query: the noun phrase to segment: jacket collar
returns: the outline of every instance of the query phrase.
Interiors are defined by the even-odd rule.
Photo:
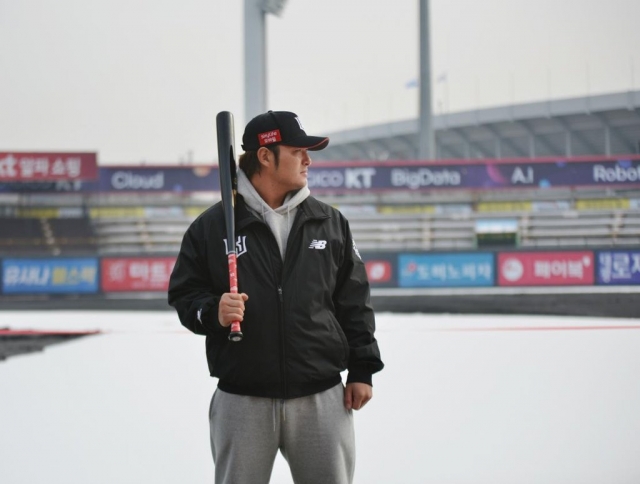
[[[308,219],[315,219],[320,220],[330,218],[330,215],[327,210],[327,207],[319,202],[318,200],[311,196],[308,196],[299,206]]]
[[[327,208],[311,195],[298,205],[299,213],[302,222],[309,220],[321,220],[330,218]],[[241,229],[252,223],[261,221],[257,217],[250,212],[242,195],[237,194],[236,198],[235,215],[237,228]]]

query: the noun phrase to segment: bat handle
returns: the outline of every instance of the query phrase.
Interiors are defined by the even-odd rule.
[[[235,251],[232,253],[228,253],[229,278],[230,282],[230,293],[238,294],[237,270],[236,257]],[[231,328],[229,336],[229,340],[233,342],[240,342],[243,338],[243,334],[241,330],[241,326],[239,321],[232,321]]]

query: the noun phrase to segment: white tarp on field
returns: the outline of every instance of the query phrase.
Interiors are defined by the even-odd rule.
[[[628,320],[517,316],[471,316],[378,314],[378,336],[386,369],[374,378],[374,399],[356,415],[357,455],[356,483],[449,484],[588,484],[640,482],[640,321]],[[0,327],[62,330],[103,329],[106,333],[48,347],[44,352],[14,357],[0,363],[0,481],[4,484],[120,484],[131,483],[202,484],[214,482],[209,446],[207,412],[215,381],[208,376],[204,353],[204,339],[183,330],[172,312],[45,312],[0,312]],[[279,456],[271,482],[292,483],[285,461]],[[457,329],[485,329],[489,331],[461,331]]]

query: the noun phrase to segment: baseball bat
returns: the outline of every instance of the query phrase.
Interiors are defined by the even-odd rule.
[[[235,238],[235,201],[237,190],[237,178],[235,148],[234,121],[232,113],[227,111],[221,111],[216,118],[220,184],[227,239],[227,254],[229,271],[230,293],[238,293],[236,249]],[[232,321],[229,336],[229,340],[236,342],[243,340],[243,335],[239,321]]]

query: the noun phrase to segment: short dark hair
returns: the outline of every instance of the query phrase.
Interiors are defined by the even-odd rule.
[[[257,156],[257,151],[250,150],[252,151],[247,151],[240,155],[239,161],[239,165],[249,180],[253,177],[253,175],[260,172],[261,166]],[[277,168],[279,164],[279,145],[274,145],[265,147],[270,150],[275,156],[275,164]]]

